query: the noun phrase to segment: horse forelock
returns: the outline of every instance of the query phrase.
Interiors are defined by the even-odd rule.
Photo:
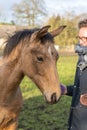
[[[46,35],[41,38],[41,42],[44,44],[47,42],[45,41],[49,41],[53,43],[54,41],[54,40],[51,34],[48,32]]]

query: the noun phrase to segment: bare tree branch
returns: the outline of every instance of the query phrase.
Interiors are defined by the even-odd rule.
[[[18,4],[14,4],[12,8],[13,12],[14,19],[15,17],[16,19],[17,24],[18,23],[22,23],[27,24],[30,26],[35,26],[37,21],[40,15],[41,17],[46,16],[46,12],[44,0],[29,0],[25,1],[27,0],[23,0]]]

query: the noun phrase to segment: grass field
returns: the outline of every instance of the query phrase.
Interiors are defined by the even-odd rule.
[[[58,103],[54,105],[50,105],[46,103],[45,102],[44,98],[39,90],[32,81],[31,81],[26,77],[25,77],[21,84],[21,88],[23,96],[24,102],[23,108],[20,114],[19,119],[19,126],[18,130],[67,130],[67,123],[69,112],[71,100],[71,97],[66,96],[62,96],[62,97]],[[60,56],[57,66],[58,71],[59,75],[60,82],[66,85],[68,85],[73,84],[75,72],[75,69],[77,60],[77,56]]]

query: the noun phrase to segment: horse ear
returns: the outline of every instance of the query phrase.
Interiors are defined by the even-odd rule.
[[[32,37],[31,40],[32,41],[36,39],[38,39],[42,37],[48,33],[48,29],[52,26],[48,25],[46,26],[45,26],[41,28],[37,31],[34,32],[31,37]]]
[[[48,29],[52,26],[48,25],[43,27],[37,32],[37,37],[41,38],[42,37],[48,33]]]
[[[55,30],[51,31],[50,34],[54,37],[60,34],[66,26],[67,25],[62,25],[64,26],[61,26]]]

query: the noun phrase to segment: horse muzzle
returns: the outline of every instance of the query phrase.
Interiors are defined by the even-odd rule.
[[[46,102],[49,104],[54,104],[58,102],[60,98],[60,94],[58,97],[55,91],[54,93],[53,93],[49,96],[50,95],[45,95]]]

